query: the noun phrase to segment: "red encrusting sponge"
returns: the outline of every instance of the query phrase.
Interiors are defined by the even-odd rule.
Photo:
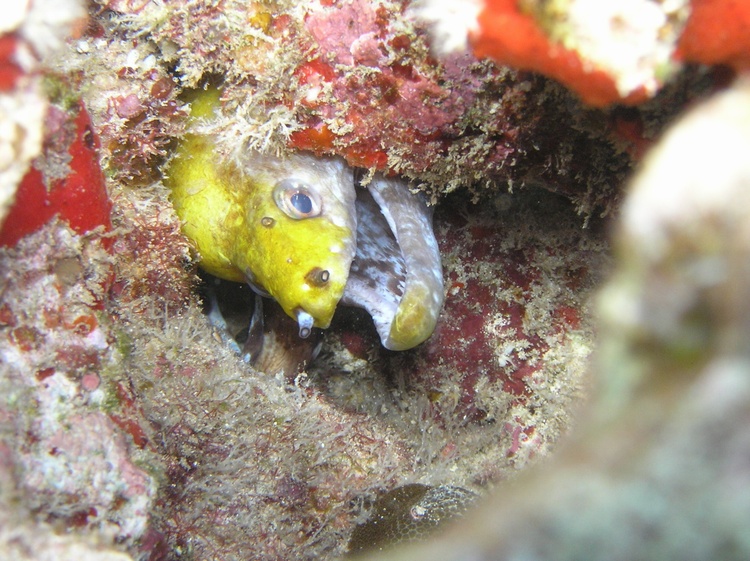
[[[65,177],[46,184],[42,172],[33,165],[23,178],[17,189],[14,202],[0,230],[0,246],[14,246],[19,239],[37,230],[56,215],[68,223],[72,229],[81,234],[100,226],[111,229],[110,217],[111,205],[106,189],[98,157],[98,139],[92,129],[89,116],[82,105],[75,119],[75,137],[68,149],[70,173]]]

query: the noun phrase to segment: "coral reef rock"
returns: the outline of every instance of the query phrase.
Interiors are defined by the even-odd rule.
[[[369,559],[449,560],[546,559],[709,559],[742,560],[750,555],[745,529],[750,523],[750,472],[747,461],[750,444],[745,426],[750,418],[750,333],[747,320],[748,276],[750,167],[743,155],[750,147],[750,84],[746,80],[696,108],[672,129],[645,161],[645,165],[632,184],[617,233],[617,271],[599,297],[604,326],[595,367],[597,392],[574,440],[548,465],[495,490],[497,494],[451,530],[429,543]]]
[[[748,559],[750,371],[748,352],[750,86],[742,74],[748,63],[746,3],[730,0],[595,2],[591,0],[468,2],[465,16],[433,26],[439,5],[395,0],[168,1],[104,0],[55,2],[17,2],[0,24],[0,209],[12,232],[0,244],[0,559],[131,560],[333,560],[360,549],[355,534],[370,521],[397,519],[395,533],[374,532],[375,549],[389,547],[388,559]],[[217,141],[209,157],[239,165],[249,150],[283,158],[295,153],[345,160],[365,182],[390,174],[430,202],[444,271],[445,305],[431,338],[398,354],[382,348],[370,317],[356,309],[338,306],[317,358],[301,372],[265,373],[244,362],[207,318],[197,273],[201,256],[183,232],[164,178],[188,124],[190,90],[211,87],[220,91],[220,117],[194,125]],[[530,33],[511,69],[476,57],[501,49],[481,26],[504,13]],[[434,515],[447,523],[427,542],[404,544],[399,540],[426,535]],[[402,491],[433,491],[427,504]],[[600,34],[602,20],[615,26],[613,33]],[[457,51],[439,43],[446,32]],[[528,47],[542,45],[530,63]]]

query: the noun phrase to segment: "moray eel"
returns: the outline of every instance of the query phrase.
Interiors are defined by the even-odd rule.
[[[431,224],[431,212],[419,196],[412,194],[404,181],[376,174],[366,189],[357,185],[353,171],[342,159],[317,157],[300,153],[279,157],[249,151],[239,159],[222,161],[212,135],[200,133],[200,125],[209,121],[221,109],[219,90],[198,91],[191,103],[188,132],[180,141],[166,169],[165,178],[175,210],[182,221],[184,234],[194,242],[201,257],[200,266],[209,273],[224,279],[249,283],[258,293],[272,297],[297,324],[299,337],[308,338],[313,327],[328,328],[338,303],[365,308],[373,318],[383,345],[392,351],[413,348],[432,334],[444,299],[440,257]]]

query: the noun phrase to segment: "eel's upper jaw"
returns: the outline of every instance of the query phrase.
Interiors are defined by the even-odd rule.
[[[421,198],[412,194],[403,180],[378,175],[367,185],[367,191],[361,190],[357,202],[358,221],[357,232],[357,252],[351,267],[342,302],[366,309],[372,316],[383,346],[392,350],[406,350],[424,342],[434,331],[444,298],[441,261],[431,222],[431,213]]]

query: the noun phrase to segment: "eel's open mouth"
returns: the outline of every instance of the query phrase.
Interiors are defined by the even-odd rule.
[[[405,181],[376,175],[366,187],[356,186],[357,197],[351,212],[356,215],[356,248],[340,304],[363,308],[371,315],[383,346],[392,350],[407,350],[425,341],[434,331],[444,298],[441,260],[432,226],[432,212],[419,195],[411,194]],[[213,322],[229,335],[240,354],[257,369],[268,372],[296,372],[313,359],[319,349],[319,333],[313,330],[313,317],[303,309],[298,309],[295,318],[290,319],[279,305],[263,298],[269,295],[248,282],[255,292],[255,303],[249,328],[242,329],[247,323],[247,316],[253,308],[252,299],[249,294],[223,302],[227,297],[209,296],[212,304],[209,316]]]
[[[356,205],[357,209],[357,248],[341,303],[365,309],[372,317],[383,345],[390,350],[405,350],[420,344],[432,334],[444,300],[442,270],[439,251],[432,227],[432,213],[420,196],[411,193],[406,182],[397,178],[386,178],[378,173],[365,188],[358,188]]]

